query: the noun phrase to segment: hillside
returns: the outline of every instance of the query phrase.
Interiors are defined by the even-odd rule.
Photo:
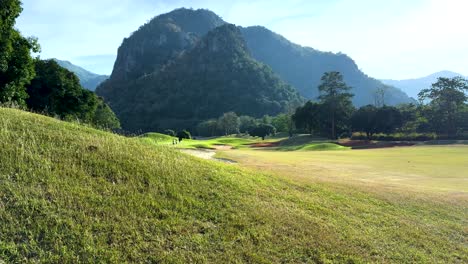
[[[8,263],[30,262],[84,263],[161,262],[165,263],[208,262],[226,263],[241,262],[311,262],[463,262],[467,260],[460,223],[464,208],[455,204],[436,207],[432,199],[422,200],[383,198],[334,184],[302,184],[284,180],[273,176],[189,157],[168,147],[157,147],[135,138],[127,138],[46,117],[17,110],[0,108],[0,259]]]
[[[95,91],[97,87],[98,86],[107,79],[109,78],[109,76],[103,75],[99,75],[88,71],[80,67],[75,65],[68,61],[64,61],[56,59],[54,59],[59,65],[68,70],[76,74],[80,80],[80,84],[85,88],[92,91]]]
[[[447,78],[460,77],[468,78],[468,77],[465,77],[461,74],[449,71],[442,71],[423,77],[414,79],[400,80],[382,80],[383,83],[396,87],[406,92],[410,96],[416,99],[418,98],[418,95],[421,90],[430,88],[433,83],[437,82],[438,78],[441,77]]]
[[[381,82],[366,75],[359,69],[357,65],[349,56],[339,53],[323,52],[307,47],[303,47],[293,43],[281,36],[263,27],[258,26],[243,28],[242,31],[243,35],[252,54],[255,59],[268,65],[287,82],[297,88],[300,93],[307,98],[315,99],[319,96],[318,87],[323,73],[331,71],[337,71],[342,73],[347,84],[353,88],[352,91],[355,95],[353,102],[356,106],[360,106],[374,103],[375,99],[375,91],[384,86]],[[393,87],[386,87],[385,103],[392,105],[411,102],[411,99],[402,91]]]
[[[180,55],[158,71],[140,78],[134,82],[119,84],[112,80],[102,85],[98,91],[110,104],[120,119],[124,129],[132,131],[162,131],[168,128],[175,129],[194,128],[198,122],[212,118],[216,118],[226,112],[233,111],[240,115],[246,115],[258,117],[265,115],[276,115],[290,107],[301,103],[302,99],[293,87],[286,84],[278,77],[272,71],[269,67],[252,59],[249,54],[239,29],[233,25],[226,24],[211,31],[206,35],[190,50]]]

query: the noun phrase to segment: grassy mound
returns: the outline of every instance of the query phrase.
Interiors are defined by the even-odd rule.
[[[296,137],[284,139],[279,142],[279,147],[276,148],[276,150],[285,151],[329,151],[346,150],[351,149],[334,143],[326,142],[326,139],[313,138],[308,135],[302,135]]]
[[[174,263],[297,262],[466,262],[467,251],[463,244],[466,238],[459,212],[455,213],[449,208],[426,203],[406,201],[397,204],[346,188],[340,193],[325,185],[311,185],[295,183],[267,175],[190,157],[168,147],[146,144],[139,138],[127,138],[21,111],[0,108],[0,259],[8,263],[41,262],[64,263],[88,263],[157,262]]]
[[[343,150],[347,150],[350,148],[338,145],[334,143],[311,143],[313,144],[308,144],[293,146],[281,146],[275,149],[285,151],[332,151]]]

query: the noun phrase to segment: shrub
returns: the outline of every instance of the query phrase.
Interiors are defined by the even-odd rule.
[[[182,141],[184,139],[191,139],[191,135],[190,132],[186,131],[188,130],[182,130],[184,131],[179,131],[177,134],[177,139],[178,137],[179,141]]]
[[[411,133],[407,134],[407,133],[384,134],[383,134],[381,132],[380,134],[376,134],[371,137],[370,140],[387,141],[427,141],[434,140],[438,139],[438,136],[434,133]],[[368,138],[365,133],[359,132],[353,134],[351,138],[353,140],[368,140]]]

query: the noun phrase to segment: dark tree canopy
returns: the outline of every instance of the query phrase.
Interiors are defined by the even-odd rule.
[[[321,113],[320,104],[308,101],[305,105],[296,109],[296,112],[292,116],[292,120],[294,121],[296,128],[304,129],[308,131],[308,133],[312,135],[314,131],[316,132],[320,132],[321,126]]]
[[[266,135],[267,136],[276,134],[276,128],[273,126],[269,124],[260,124],[252,130],[249,134],[254,137],[260,137],[263,139],[261,140],[265,140]]]
[[[36,39],[23,37],[14,27],[16,19],[22,11],[20,0],[2,0],[0,3],[0,103],[13,103],[25,107],[25,100],[28,96],[26,92],[25,87],[31,80],[34,76],[34,60],[31,55],[31,52],[39,52],[39,46]]]
[[[191,139],[191,135],[189,131],[185,130],[181,130],[183,131],[179,131],[176,136],[177,136],[177,137],[180,143],[183,139]]]
[[[354,131],[365,132],[367,136],[368,140],[369,139],[376,133],[377,133],[376,122],[376,117],[377,109],[375,106],[371,105],[367,105],[358,109],[353,115],[351,119],[351,121],[352,127]]]
[[[403,126],[403,118],[401,113],[399,109],[395,107],[384,106],[378,108],[372,105],[368,105],[360,108],[352,115],[351,120],[353,131],[358,132],[365,132],[368,139],[371,139],[374,134],[379,133],[392,133]]]
[[[28,107],[34,111],[56,116],[68,120],[78,120],[101,127],[113,129],[120,127],[119,122],[110,108],[99,98],[92,92],[82,88],[76,75],[60,66],[53,60],[36,60],[35,67],[36,76],[27,87],[27,91],[29,95],[27,102]]]
[[[223,134],[220,131],[219,133],[218,121],[215,119],[211,119],[202,122],[197,125],[197,129],[196,129],[199,136],[211,137],[221,135]]]
[[[467,95],[468,89],[468,81],[460,77],[455,77],[453,78],[439,78],[437,82],[433,84],[431,88],[422,90],[419,95],[420,101],[430,100],[431,109],[427,112],[436,125],[437,124],[436,130],[441,133],[444,132],[450,137],[454,136],[459,128],[456,124],[463,123],[463,120],[456,120],[460,118],[460,114],[464,109],[468,99]]]
[[[258,123],[256,119],[252,117],[248,116],[240,116],[239,118],[240,124],[239,129],[240,133],[248,133],[254,129],[257,125]]]

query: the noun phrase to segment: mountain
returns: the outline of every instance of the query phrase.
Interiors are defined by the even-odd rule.
[[[133,80],[147,74],[150,74],[160,69],[170,61],[179,56],[181,52],[194,48],[197,42],[200,38],[213,29],[226,23],[213,12],[206,10],[202,10],[177,9],[169,13],[161,15],[153,19],[148,23],[142,26],[128,38],[125,38],[122,44],[119,48],[117,57],[111,77],[111,81],[124,81]]]
[[[347,84],[353,88],[352,93],[354,93],[353,103],[358,106],[374,103],[376,90],[384,87],[386,91],[385,98],[386,103],[393,105],[401,103],[407,103],[412,101],[404,92],[396,88],[386,86],[378,80],[369,77],[362,72],[351,58],[344,54],[339,53],[323,52],[310,48],[301,46],[293,43],[281,36],[263,27],[256,26],[242,29],[243,35],[252,54],[255,59],[268,65],[287,82],[297,88],[300,93],[307,98],[315,99],[319,96],[318,87],[323,73],[331,71],[338,71],[342,73]]]
[[[402,80],[380,80],[385,84],[397,87],[405,92],[410,96],[414,98],[418,98],[418,94],[422,89],[430,88],[432,84],[436,82],[439,77],[451,78],[456,77],[465,77],[461,74],[449,71],[441,71],[421,78]]]
[[[97,93],[105,98],[119,117],[124,128],[131,130],[150,130],[168,128],[191,127],[194,123],[206,118],[213,118],[227,111],[235,111],[239,114],[258,116],[265,114],[275,114],[300,100],[292,87],[296,88],[302,96],[311,99],[316,99],[321,76],[328,71],[341,71],[355,94],[354,102],[357,106],[374,103],[376,90],[384,86],[380,81],[370,78],[360,71],[352,59],[343,54],[326,53],[294,44],[284,38],[262,27],[237,28],[231,25],[224,27],[227,23],[214,13],[208,10],[195,10],[182,8],[156,17],[125,39],[119,48],[116,62],[111,77],[97,89]],[[410,98],[403,92],[393,87],[387,87],[386,102],[392,104],[411,102]],[[254,103],[256,107],[245,107]],[[250,96],[261,96],[256,99]]]
[[[154,73],[145,75],[136,80],[127,83],[121,80],[120,84],[112,83],[112,79],[99,87],[98,94],[102,95],[110,104],[119,117],[124,128],[131,131],[159,131],[169,128],[175,129],[194,128],[200,121],[218,117],[226,112],[233,111],[240,115],[246,115],[258,117],[265,115],[277,115],[292,105],[298,105],[304,101],[293,87],[285,83],[266,65],[256,61],[250,56],[239,28],[233,25],[225,24],[210,31],[202,38],[198,40],[192,49],[182,53]]]
[[[88,71],[80,67],[75,65],[68,61],[64,61],[56,59],[54,59],[60,66],[76,74],[80,80],[80,84],[85,88],[94,92],[98,85],[99,85],[104,81],[109,78],[109,76],[103,75],[99,75]]]

